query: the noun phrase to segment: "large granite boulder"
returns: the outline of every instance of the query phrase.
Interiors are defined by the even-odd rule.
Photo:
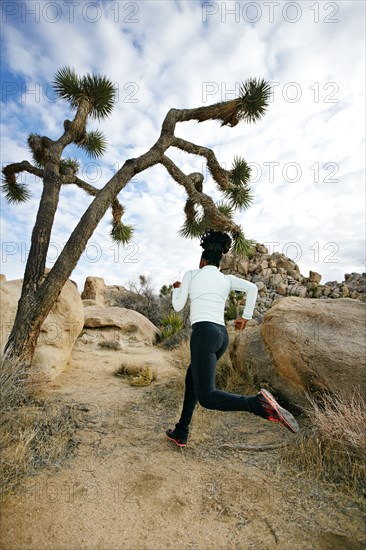
[[[76,285],[71,280],[67,281],[53,307],[42,325],[33,360],[33,365],[51,381],[66,368],[75,342],[83,328],[84,320],[82,301]],[[22,288],[22,279],[8,281],[0,280],[0,309],[1,313],[0,326],[0,344],[2,352],[13,325]]]
[[[98,305],[84,305],[84,329],[79,339],[79,343],[98,344],[114,343],[122,346],[127,345],[152,345],[157,339],[160,334],[160,330],[147,318],[143,315],[135,311],[129,309],[117,307],[102,307]]]
[[[364,391],[366,379],[366,304],[349,298],[317,300],[294,297],[286,297],[268,310],[261,325],[250,325],[236,337],[230,351],[233,365],[246,378],[259,386],[266,387],[281,397],[284,403],[298,405],[301,409],[306,403],[306,392],[314,395],[326,392],[340,393],[347,399],[351,398],[355,391]]]

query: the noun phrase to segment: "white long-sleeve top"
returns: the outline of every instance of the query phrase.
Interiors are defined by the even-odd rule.
[[[224,310],[226,301],[230,291],[235,290],[246,292],[246,302],[243,314],[243,318],[248,319],[252,318],[258,290],[256,285],[246,280],[232,275],[222,274],[216,266],[207,265],[199,269],[190,270],[185,273],[180,287],[172,290],[172,304],[175,311],[182,310],[189,296],[191,304],[190,307],[190,321],[192,326],[195,322],[208,321],[224,325]]]

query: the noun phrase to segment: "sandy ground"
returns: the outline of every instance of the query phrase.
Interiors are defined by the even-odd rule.
[[[170,352],[141,345],[128,348],[128,353],[96,349],[91,352],[78,345],[74,350],[70,367],[52,383],[52,394],[65,402],[85,411],[87,420],[78,431],[79,443],[75,456],[58,468],[52,468],[26,480],[20,494],[11,497],[3,504],[1,550],[81,550],[194,549],[201,550],[256,549],[357,550],[363,548],[362,516],[355,503],[326,486],[287,472],[277,449],[264,452],[251,452],[220,448],[218,444],[243,442],[255,445],[286,442],[294,444],[293,436],[281,427],[245,413],[222,413],[200,409],[194,418],[192,434],[187,447],[182,450],[164,438],[165,429],[174,426],[180,402],[166,400],[170,387],[176,387],[176,380],[182,381],[184,372],[171,361]],[[157,379],[147,388],[132,387],[113,374],[122,363],[149,363],[157,371]]]

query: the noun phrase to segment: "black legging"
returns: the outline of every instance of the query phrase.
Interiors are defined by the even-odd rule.
[[[180,419],[176,426],[176,430],[183,435],[188,435],[191,420],[197,401],[205,408],[226,411],[245,411],[261,415],[261,410],[256,396],[245,396],[228,393],[215,388],[215,379],[216,363],[226,350],[229,343],[229,337],[225,326],[213,322],[204,321],[193,323],[190,341],[191,363],[188,368],[185,380],[185,393],[182,411]]]

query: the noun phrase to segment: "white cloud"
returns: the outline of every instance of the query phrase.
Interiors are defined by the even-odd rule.
[[[234,128],[221,127],[217,122],[178,124],[177,135],[214,149],[220,162],[230,166],[234,155],[240,155],[260,168],[260,177],[252,185],[255,200],[251,208],[236,215],[247,236],[261,242],[280,243],[274,248],[296,259],[304,276],[310,268],[323,274],[323,280],[342,280],[345,272],[364,271],[364,193],[363,162],[364,78],[363,22],[364,4],[360,2],[337,2],[338,14],[320,3],[301,3],[302,17],[296,24],[286,21],[282,7],[274,10],[274,21],[270,23],[268,9],[262,5],[262,16],[257,23],[250,24],[244,19],[256,16],[254,12],[244,12],[246,2],[240,2],[239,16],[228,12],[239,2],[217,2],[218,12],[207,16],[207,23],[203,25],[204,9],[200,2],[149,2],[132,3],[130,8],[124,10],[124,3],[102,3],[99,21],[91,22],[98,12],[75,7],[73,23],[63,2],[59,4],[63,11],[61,21],[52,23],[43,15],[37,24],[28,16],[26,25],[8,16],[3,35],[7,81],[13,74],[27,83],[29,93],[10,97],[3,112],[3,163],[30,157],[24,142],[28,133],[35,132],[55,137],[60,134],[64,117],[70,117],[65,102],[48,102],[42,93],[39,102],[31,91],[51,81],[57,69],[69,64],[81,73],[93,71],[105,74],[118,84],[119,99],[112,117],[99,125],[109,140],[108,154],[99,164],[95,182],[95,166],[83,157],[82,176],[99,187],[129,158],[138,156],[150,148],[159,136],[162,121],[169,108],[190,108],[231,98],[233,89],[247,77],[260,76],[278,84],[266,116],[255,125],[240,124]],[[201,249],[197,241],[183,240],[177,233],[183,222],[184,190],[169,177],[164,168],[155,167],[139,175],[122,190],[119,198],[126,207],[125,221],[137,226],[133,247],[118,250],[108,236],[110,212],[102,219],[72,277],[82,286],[86,275],[103,276],[108,284],[124,284],[141,274],[150,275],[157,290],[198,264]],[[2,241],[28,244],[42,184],[32,184],[36,192],[31,202],[18,207],[3,205]],[[91,199],[80,190],[63,189],[52,236],[52,258],[59,244],[64,242]],[[203,170],[204,161],[172,149],[167,152],[184,171]],[[20,254],[12,253],[3,268],[9,277],[22,275],[24,267]],[[207,192],[220,197],[209,177],[205,184]],[[324,18],[339,18],[339,23],[325,23]],[[295,182],[296,166],[300,167],[301,177]],[[337,182],[327,181],[333,172]],[[288,11],[286,17],[294,17],[294,12]],[[319,23],[315,22],[317,4]]]

